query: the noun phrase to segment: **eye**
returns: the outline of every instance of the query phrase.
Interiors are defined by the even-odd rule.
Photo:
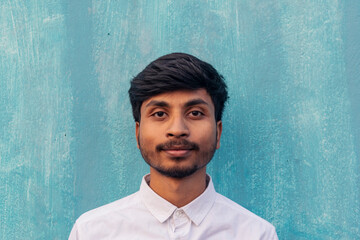
[[[201,111],[198,111],[194,110],[196,111],[192,111],[188,114],[192,117],[198,118],[204,115]]]
[[[159,111],[154,113],[151,115],[157,118],[161,118],[165,117],[166,113],[162,111]]]

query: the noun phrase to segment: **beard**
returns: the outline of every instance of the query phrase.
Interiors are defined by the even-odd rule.
[[[172,140],[162,144],[157,145],[153,151],[146,149],[141,143],[138,137],[138,141],[141,154],[147,164],[161,174],[168,177],[175,178],[179,179],[187,177],[193,174],[207,165],[211,160],[216,150],[216,137],[214,142],[206,149],[201,149],[196,143],[190,142],[184,139],[180,140]],[[167,167],[163,165],[160,158],[161,152],[167,149],[171,149],[171,147],[178,145],[184,146],[191,149],[194,152],[190,155],[195,155],[196,159],[190,166],[181,166]],[[174,157],[167,160],[167,161],[171,161],[180,162],[187,159],[180,157]]]

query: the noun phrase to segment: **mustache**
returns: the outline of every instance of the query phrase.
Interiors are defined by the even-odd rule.
[[[199,145],[195,143],[189,141],[185,139],[180,139],[182,140],[171,140],[167,142],[157,145],[156,148],[157,151],[175,149],[184,149],[195,150],[199,150]]]

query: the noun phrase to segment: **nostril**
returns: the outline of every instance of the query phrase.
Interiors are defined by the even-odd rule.
[[[167,137],[177,138],[181,138],[185,137],[189,135],[189,130],[186,125],[184,121],[181,119],[175,119],[171,122],[170,122],[166,134]]]

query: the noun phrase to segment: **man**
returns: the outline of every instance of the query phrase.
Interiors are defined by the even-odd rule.
[[[129,94],[134,116],[137,145],[144,159],[150,165],[150,174],[143,177],[139,191],[127,197],[83,214],[76,222],[70,235],[69,239],[83,240],[88,239],[139,239],[143,240],[162,239],[193,239],[222,240],[241,239],[252,240],[259,239],[272,240],[277,238],[274,227],[269,223],[223,196],[215,192],[211,178],[206,173],[206,166],[212,158],[214,153],[220,146],[220,139],[222,131],[222,114],[225,103],[228,97],[227,88],[222,76],[209,64],[200,60],[193,56],[181,53],[173,53],[159,58],[151,63],[131,81]]]

